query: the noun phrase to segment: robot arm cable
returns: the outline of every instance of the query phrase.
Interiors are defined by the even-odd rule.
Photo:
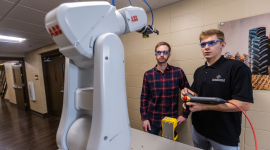
[[[131,0],[129,0],[131,7],[132,5]]]
[[[152,23],[151,28],[152,28],[154,20],[154,18],[153,13],[151,8],[147,2],[146,0],[143,1],[146,3],[150,10],[152,15]]]
[[[233,103],[229,101],[224,100],[224,99],[213,97],[200,97],[194,96],[190,94],[187,93],[183,98],[183,99],[185,103],[188,102],[202,103],[209,104],[220,104],[229,103],[233,105],[239,109],[245,116],[248,120],[251,126],[253,132],[255,143],[256,150],[258,150],[257,141],[257,140],[254,128],[250,120],[246,114],[240,107]],[[189,106],[185,104],[186,106],[186,110],[190,111],[189,110]]]
[[[241,110],[244,115],[245,115],[249,122],[251,126],[254,136],[256,150],[258,150],[257,140],[254,128],[250,120],[246,114],[240,107],[233,103],[229,101],[229,103],[233,105],[239,109],[240,110]]]

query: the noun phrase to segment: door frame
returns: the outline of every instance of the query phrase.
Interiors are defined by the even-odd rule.
[[[43,62],[43,57],[51,57],[60,55],[64,55],[58,50],[60,49],[55,49],[57,50],[53,50],[48,52],[41,53],[40,55],[42,63],[42,67],[44,80],[45,90],[46,97],[47,109],[47,114],[48,116],[52,116],[52,114],[51,105],[52,105],[50,100],[49,99],[50,95],[49,90],[48,79],[47,72],[46,68],[44,60]]]
[[[8,60],[17,61],[21,61],[22,66],[23,80],[25,81],[24,84],[24,93],[25,103],[27,104],[26,109],[26,111],[31,111],[30,106],[30,101],[28,93],[28,84],[26,75],[25,62],[23,57],[0,57],[0,60]]]

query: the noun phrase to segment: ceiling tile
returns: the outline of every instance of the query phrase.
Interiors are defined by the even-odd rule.
[[[132,5],[138,7],[142,7],[145,11],[149,11],[149,9],[147,5],[143,2],[142,1],[144,0],[131,0]],[[123,8],[124,7],[130,6],[130,4],[129,0],[115,0],[116,8],[119,9]],[[148,2],[150,6],[154,3],[155,3],[156,0],[147,0],[147,2]],[[108,2],[111,4],[112,4],[112,0],[105,0]],[[82,1],[92,1],[90,0],[79,0]],[[97,1],[106,1],[104,0],[94,0]]]
[[[83,2],[86,1],[106,1],[110,3],[111,4],[112,4],[112,0],[76,0],[79,1]],[[116,2],[115,1],[115,3],[116,3]]]
[[[23,45],[16,45],[14,44],[13,46],[3,50],[1,50],[1,52],[5,52],[16,53],[14,52],[19,53],[17,52],[21,53],[24,53],[28,51],[31,51],[31,48],[28,47]]]
[[[19,0],[8,0],[6,1],[14,2],[14,3],[18,1]]]
[[[14,4],[15,3],[7,1],[3,0],[0,0],[0,16],[4,16],[10,9],[10,7],[11,9]]]
[[[42,32],[38,34],[40,35],[49,36],[50,38],[50,36],[46,29]]]
[[[23,45],[27,45],[27,46],[31,45],[32,46],[37,45],[41,45],[45,44],[52,43],[51,41],[47,42],[48,41],[39,41],[30,39],[28,40],[27,40],[21,43]]]
[[[75,2],[75,0],[45,0],[47,1],[43,0],[23,0],[19,3],[22,5],[33,8],[39,10],[43,11],[44,12],[48,12],[53,9],[60,5],[61,4],[67,2]]]
[[[53,43],[51,42],[44,42],[38,41],[28,40],[26,41],[25,41],[21,43],[17,43],[12,45],[13,46],[6,49],[0,51],[4,52],[20,52],[22,53],[26,52],[42,47]]]
[[[0,51],[1,51],[8,48],[12,46],[13,43],[0,42]]]
[[[169,0],[163,1],[165,0],[158,0],[160,1],[156,3],[152,8],[153,9],[157,9],[161,7],[165,7],[163,6],[169,5],[173,3],[181,1],[182,0]]]
[[[136,7],[140,7],[144,9],[146,12],[151,10],[149,8],[147,5],[144,1],[145,0],[135,0],[137,1],[131,0],[132,5]],[[130,6],[129,0],[128,2],[127,0],[128,4],[126,6],[122,6],[125,7]],[[147,0],[148,4],[151,6],[152,6],[152,2],[151,4],[149,4],[149,0]]]
[[[28,39],[31,39],[39,41],[53,42],[54,42],[51,37],[42,35],[36,35]]]
[[[27,23],[14,20],[8,19],[4,19],[4,20],[0,22],[0,28],[3,28],[13,30],[19,31],[23,32],[34,33],[34,34],[42,32],[44,29],[45,31],[45,27],[40,26]]]
[[[8,18],[25,22],[39,25],[44,26],[45,26],[45,17],[46,13],[38,10],[27,7],[20,5],[18,5],[8,14],[7,18]]]
[[[28,38],[34,36],[35,34],[28,33],[11,30],[5,29],[0,28],[0,35],[9,36],[17,37],[24,38]]]

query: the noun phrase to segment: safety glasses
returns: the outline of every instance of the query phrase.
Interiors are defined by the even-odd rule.
[[[199,44],[201,47],[201,48],[205,48],[207,44],[209,46],[214,46],[215,45],[219,42],[222,42],[222,40],[211,40],[213,41],[203,42]]]
[[[156,51],[155,54],[160,55],[163,53],[163,55],[167,55],[171,53],[168,51]]]

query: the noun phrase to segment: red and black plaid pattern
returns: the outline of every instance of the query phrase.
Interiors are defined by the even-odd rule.
[[[186,87],[190,88],[189,84],[185,75],[182,69],[177,67],[171,66],[168,63],[167,67],[163,73],[155,67],[148,71],[144,74],[143,85],[141,95],[141,107],[140,105],[141,119],[144,120],[149,120],[151,125],[157,127],[161,127],[161,120],[166,116],[176,118],[178,117],[178,104],[179,88],[182,89]],[[187,117],[189,113],[188,112],[184,112],[181,114],[185,117]]]

